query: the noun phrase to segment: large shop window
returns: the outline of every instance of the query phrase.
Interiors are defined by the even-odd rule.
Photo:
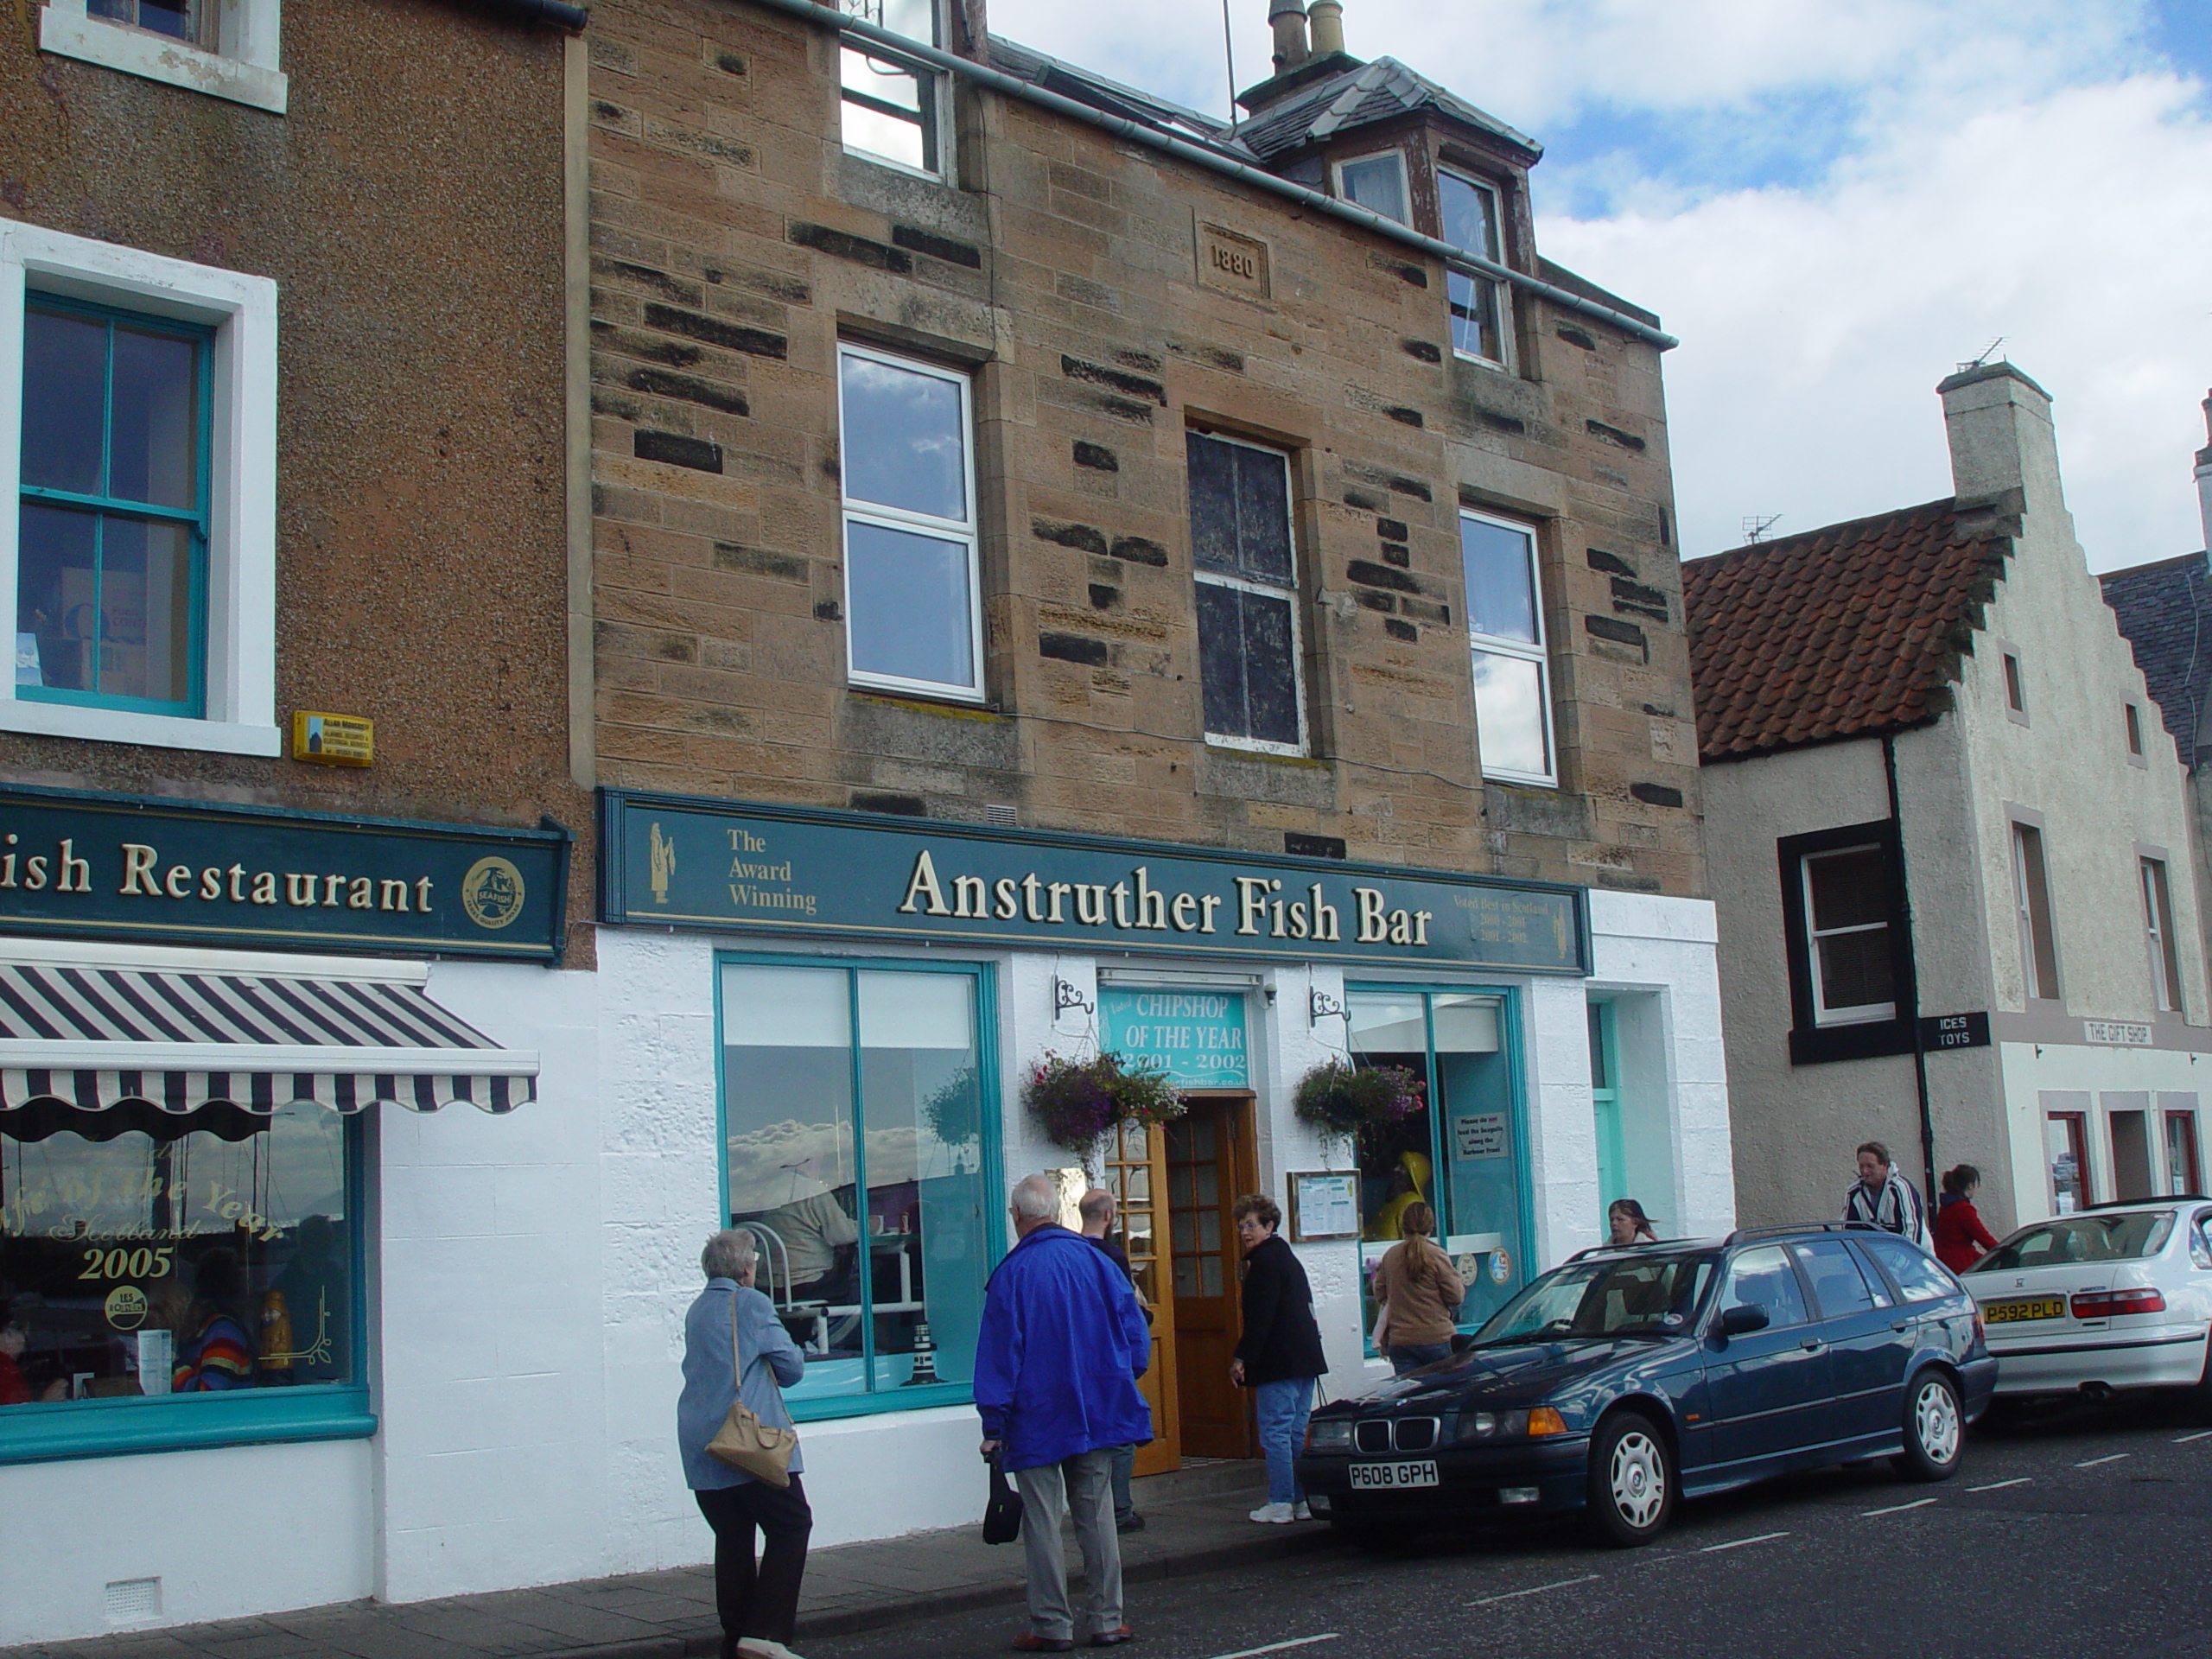
[[[1423,1087],[1423,1105],[1389,1132],[1364,1140],[1358,1147],[1365,1261],[1371,1266],[1401,1236],[1403,1211],[1414,1201],[1429,1203],[1437,1211],[1441,1243],[1453,1256],[1468,1288],[1459,1315],[1462,1329],[1472,1330],[1507,1301],[1528,1281],[1527,1184],[1518,1084],[1507,1038],[1506,1000],[1498,994],[1377,989],[1352,990],[1346,997],[1351,1058],[1357,1066],[1389,1065],[1409,1070]],[[1366,1329],[1373,1330],[1371,1281],[1367,1287]]]
[[[359,1243],[356,1122],[308,1101],[264,1115],[225,1103],[174,1116],[143,1101],[91,1113],[51,1100],[0,1114],[0,1300],[10,1305],[11,1328],[1,1339],[0,1407],[118,1407],[168,1395],[204,1404],[211,1420],[199,1427],[221,1432],[222,1397],[359,1382]]]
[[[728,1224],[753,1230],[765,1263],[758,1281],[806,1357],[806,1377],[787,1396],[803,1416],[931,1404],[968,1398],[985,1281],[996,1256],[995,1149],[984,1104],[996,1097],[988,1064],[988,983],[982,970],[727,961],[721,968],[722,1084]]]
[[[1484,778],[1548,786],[1556,784],[1548,691],[1548,668],[1534,530],[1524,524],[1463,512],[1460,523],[1480,760]]]
[[[941,139],[943,77],[918,61],[872,44],[856,50],[857,36],[847,36],[841,48],[841,116],[844,146],[849,150],[919,173],[935,175],[944,171]],[[842,0],[847,14],[933,48],[942,44],[938,0]]]
[[[1192,431],[1186,439],[1204,721],[1208,741],[1281,754],[1304,753],[1297,584],[1288,458],[1278,450]]]
[[[971,435],[970,385],[965,375],[849,344],[840,346],[841,420],[849,673],[855,683],[974,701],[981,698],[982,647]]]

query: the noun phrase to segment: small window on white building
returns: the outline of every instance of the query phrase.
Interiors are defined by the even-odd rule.
[[[2028,708],[2021,658],[2018,652],[2007,649],[2002,652],[2003,671],[2008,716],[2018,723],[2028,724]]]
[[[969,382],[963,374],[847,343],[839,346],[846,603],[849,677],[856,683],[971,701],[981,700],[982,652]]]
[[[1460,525],[1480,763],[1484,778],[1548,786],[1557,784],[1548,692],[1548,666],[1533,526],[1463,511]]]
[[[2181,973],[2167,869],[2164,860],[2143,856],[2139,862],[2148,953],[2152,967],[2156,1007],[2162,1011],[2178,1011],[2182,1008]]]
[[[2012,859],[2017,914],[2027,995],[2033,999],[2054,1000],[2062,995],[2042,830],[2033,825],[2016,821],[2012,825]]]
[[[1801,864],[1815,1018],[1822,1026],[1891,1020],[1897,1016],[1891,926],[1894,906],[1885,849],[1871,843],[1806,855]]]
[[[1452,345],[1457,354],[1503,365],[1507,363],[1504,319],[1507,313],[1503,283],[1495,278],[1453,270],[1446,277]],[[1492,187],[1454,172],[1440,171],[1437,176],[1442,239],[1492,263],[1503,263],[1499,194]]]
[[[1341,162],[1337,168],[1339,197],[1403,225],[1411,223],[1403,153],[1395,149]]]
[[[2140,760],[2145,758],[2141,715],[2139,706],[2131,702],[2124,705],[2124,726],[2127,753],[2132,760]]]
[[[918,60],[848,35],[841,48],[841,120],[845,149],[922,174],[939,175],[945,171],[942,143],[944,76]],[[849,15],[929,47],[941,46],[940,0],[842,0],[842,9]]]
[[[287,108],[288,80],[280,66],[281,0],[48,0],[41,16],[40,42],[41,49],[282,115]]]

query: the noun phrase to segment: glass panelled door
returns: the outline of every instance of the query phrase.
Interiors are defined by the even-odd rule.
[[[1135,1288],[1152,1331],[1152,1359],[1139,1387],[1152,1411],[1154,1439],[1137,1450],[1133,1472],[1141,1477],[1179,1468],[1179,1402],[1175,1385],[1176,1357],[1174,1291],[1168,1268],[1169,1250],[1158,1223],[1167,1185],[1165,1136],[1158,1128],[1126,1122],[1113,1134],[1104,1181],[1116,1198],[1122,1245],[1129,1259]]]
[[[1613,1202],[1628,1196],[1625,1149],[1615,1057],[1614,1011],[1611,1003],[1593,1001],[1588,1005],[1588,1035],[1599,1179],[1599,1221],[1602,1237],[1610,1225],[1605,1213]]]

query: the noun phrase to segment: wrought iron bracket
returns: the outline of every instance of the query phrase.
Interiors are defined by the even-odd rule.
[[[1316,990],[1309,989],[1309,1027],[1317,1026],[1320,1019],[1325,1017],[1347,1017],[1347,1010],[1343,1001]]]

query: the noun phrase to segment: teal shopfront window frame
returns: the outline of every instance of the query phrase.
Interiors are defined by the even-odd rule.
[[[772,967],[845,971],[855,1007],[849,1052],[855,1111],[863,1102],[857,1003],[859,972],[907,972],[966,976],[972,982],[975,1006],[982,1183],[988,1194],[1004,1192],[995,973],[988,963],[942,963],[840,955],[717,951],[715,959],[717,1228],[730,1225],[729,1131],[722,970],[725,966]],[[797,1421],[823,1421],[973,1403],[972,1384],[955,1382],[874,1392],[874,1319],[863,1317],[863,1375],[870,1379],[870,1392],[822,1398],[786,1400],[792,1417]],[[1008,1249],[1002,1205],[987,1202],[982,1217],[986,1278]],[[854,1135],[856,1191],[867,1192],[866,1133]]]
[[[1524,996],[1516,987],[1466,983],[1417,983],[1346,980],[1346,996],[1364,993],[1423,998],[1425,1100],[1429,1103],[1432,1200],[1439,1211],[1439,1226],[1449,1236],[1449,1202],[1445,1185],[1448,1167],[1444,1115],[1440,1109],[1433,997],[1460,995],[1497,999],[1501,1050],[1506,1061],[1519,1241],[1525,1255],[1516,1266],[1523,1284],[1537,1276],[1534,1262],[1524,1258],[1536,1233],[1528,1132],[1529,1118],[1522,1013]],[[1373,1343],[1374,1311],[1362,1274],[1363,1353],[1369,1360],[1382,1357]],[[1480,1321],[1469,1321],[1457,1326],[1464,1335],[1478,1328]]]
[[[0,1466],[232,1446],[372,1438],[378,1429],[367,1376],[373,1360],[369,1338],[367,1169],[370,1157],[371,1114],[363,1113],[344,1122],[348,1246],[353,1287],[348,1307],[355,1378],[350,1382],[257,1388],[202,1395],[72,1401],[0,1408]]]
[[[207,613],[213,488],[213,372],[217,331],[210,327],[34,290],[26,296],[27,308],[105,323],[107,340],[101,432],[101,493],[86,493],[20,483],[15,512],[36,505],[87,514],[94,520],[95,549],[105,549],[105,524],[117,518],[180,525],[190,532],[191,550],[187,634],[189,661],[186,697],[179,701],[18,683],[13,693],[18,699],[196,719],[205,716],[207,676]],[[198,347],[194,419],[194,505],[183,509],[109,494],[113,428],[114,334],[118,326],[192,341]],[[21,609],[22,575],[19,564],[16,594],[10,596],[10,606]],[[95,595],[103,563],[95,563]],[[27,423],[32,410],[20,411]],[[101,614],[97,596],[93,614]]]

